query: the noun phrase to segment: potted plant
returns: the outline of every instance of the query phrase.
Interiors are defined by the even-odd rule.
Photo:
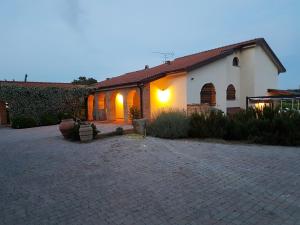
[[[141,118],[141,113],[139,109],[135,106],[133,106],[129,108],[130,118],[132,122],[132,124],[136,133],[140,134],[145,136],[146,131],[146,127],[147,119],[143,118]]]

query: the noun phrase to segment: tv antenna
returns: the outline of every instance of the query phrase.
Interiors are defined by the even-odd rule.
[[[163,62],[165,63],[171,59],[175,54],[172,52],[151,52],[155,54],[160,54],[163,58]]]

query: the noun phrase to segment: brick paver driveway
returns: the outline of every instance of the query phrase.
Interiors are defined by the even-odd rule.
[[[124,136],[100,140],[87,144],[70,143],[61,138],[55,126],[21,130],[0,129],[0,224],[105,224],[141,225],[212,224],[266,224],[271,225],[300,224],[300,148],[246,145],[230,145],[181,140],[172,141],[149,138],[144,139],[134,136]]]

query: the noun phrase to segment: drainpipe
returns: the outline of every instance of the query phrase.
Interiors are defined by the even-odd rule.
[[[246,100],[246,110],[248,110],[248,109],[249,105],[248,107],[249,97],[247,95]]]
[[[140,106],[141,118],[143,118],[143,84],[139,85],[138,85],[140,92]]]

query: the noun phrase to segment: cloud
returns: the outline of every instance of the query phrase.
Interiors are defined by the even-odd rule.
[[[84,13],[84,12],[80,4],[80,0],[64,0],[64,4],[62,8],[62,17],[67,24],[73,29],[77,31],[80,31],[82,27],[81,28],[82,17]]]

